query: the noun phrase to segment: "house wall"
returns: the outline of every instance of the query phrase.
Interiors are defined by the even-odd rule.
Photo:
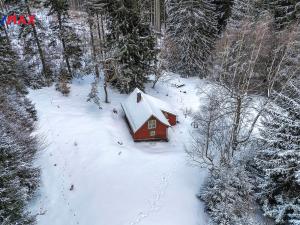
[[[173,126],[176,125],[177,121],[176,115],[174,115],[164,111],[162,111],[168,120],[168,121],[172,127]]]
[[[145,122],[145,124],[137,131],[133,134],[133,137],[135,141],[148,140],[166,140],[168,139],[168,135],[167,130],[168,132],[168,127],[152,116],[149,120]],[[150,131],[152,131],[148,129],[148,121],[153,119],[157,120],[156,121],[156,129],[151,129],[156,131],[156,135],[154,136],[150,136]]]

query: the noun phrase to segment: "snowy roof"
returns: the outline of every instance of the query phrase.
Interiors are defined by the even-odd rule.
[[[171,114],[176,115],[175,111],[173,110],[172,110],[171,106],[167,103],[159,99],[149,95],[145,94],[144,94],[149,101],[161,110],[165,112],[167,112]]]
[[[134,132],[135,132],[152,116],[153,116],[165,125],[170,126],[169,122],[164,115],[162,111],[164,111],[175,115],[170,106],[165,102],[144,93],[136,87],[135,89],[122,104],[123,109],[130,124]],[[138,93],[141,93],[141,100],[137,103],[137,97]]]

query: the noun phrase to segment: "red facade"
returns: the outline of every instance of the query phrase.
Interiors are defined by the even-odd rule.
[[[167,119],[168,119],[168,121],[172,127],[173,126],[176,125],[177,122],[176,115],[174,115],[170,113],[163,111],[162,111]]]
[[[141,91],[137,87],[128,97],[125,102],[121,104],[124,111],[129,128],[134,141],[144,141],[163,140],[168,141],[168,127],[176,125],[177,119],[176,114],[170,113],[171,109],[167,110],[168,106],[160,100],[147,95]]]
[[[142,127],[138,129],[135,133],[132,133],[132,134],[134,141],[159,140],[163,140],[168,141],[168,126],[162,123],[157,119],[153,116],[143,124]],[[148,126],[148,122],[151,120],[155,120],[156,122],[156,127],[150,129]]]

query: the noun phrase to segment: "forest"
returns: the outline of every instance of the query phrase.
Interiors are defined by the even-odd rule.
[[[47,135],[39,133],[40,113],[30,95],[54,87],[56,93],[64,99],[70,99],[77,94],[77,80],[90,79],[89,89],[84,101],[96,107],[100,113],[111,109],[117,101],[115,96],[127,95],[137,88],[144,91],[155,89],[158,93],[163,82],[168,79],[184,79],[187,83],[200,84],[196,91],[201,96],[191,102],[190,107],[200,101],[198,109],[188,113],[189,106],[185,106],[185,117],[189,116],[194,128],[189,128],[187,144],[184,144],[182,157],[198,169],[207,171],[205,180],[192,195],[202,206],[208,221],[196,224],[224,225],[281,224],[300,225],[300,7],[300,0],[0,0],[0,122],[0,225],[47,224],[39,222],[39,213],[31,212],[32,205],[41,193],[41,185],[45,176],[44,167],[36,162],[48,148]],[[35,24],[6,23],[3,18],[12,15],[35,15]],[[93,223],[79,223],[89,225],[104,223],[89,220]],[[167,225],[153,221],[146,224]],[[54,110],[62,110],[62,103]],[[124,142],[117,141],[121,148]],[[138,219],[134,224],[143,224]],[[52,224],[66,224],[58,221]]]

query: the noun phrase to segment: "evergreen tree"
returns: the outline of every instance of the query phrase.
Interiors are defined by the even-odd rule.
[[[103,8],[103,5],[100,1],[100,3],[95,0],[88,0],[85,2],[85,6],[88,17],[87,21],[89,26],[91,43],[91,49],[94,67],[95,69],[95,79],[93,83],[92,82],[92,87],[87,100],[89,101],[93,101],[100,108],[101,108],[100,103],[100,99],[98,95],[98,89],[100,74],[99,69],[99,65],[97,56],[97,52],[95,43],[94,26],[95,20],[95,16],[98,12],[99,14]]]
[[[291,24],[294,23],[298,23],[299,25],[300,19],[300,1],[298,0],[272,0],[267,3],[274,14],[275,19],[277,27],[280,30],[287,27]]]
[[[261,12],[257,7],[256,2],[252,0],[234,0],[232,8],[231,16],[228,23],[229,23],[229,29],[231,29],[235,28],[238,30],[242,28],[246,24],[253,24],[257,21],[258,17]]]
[[[175,72],[177,72],[185,76],[198,76],[202,77],[206,76],[206,73],[208,65],[208,59],[214,46],[217,32],[217,17],[215,11],[215,7],[211,0],[169,0],[167,9],[168,15],[166,35],[166,39],[165,42],[169,52],[166,56],[169,63],[169,69]]]
[[[231,11],[234,0],[214,0],[214,2],[212,2],[216,5],[216,9],[218,21],[218,30],[220,34],[226,27],[227,23],[227,22],[231,15]]]
[[[253,217],[250,216],[254,214],[253,204],[254,202],[253,193],[254,187],[243,165],[233,165],[231,166],[222,166],[211,171],[211,174],[207,182],[201,192],[199,197],[205,202],[207,211],[211,220],[209,224],[214,225],[256,225],[257,223],[253,221]]]
[[[3,31],[4,27],[0,27],[0,53],[1,51],[0,58],[0,85],[2,88],[2,92],[4,88],[14,87],[18,92],[24,92],[24,83],[23,79],[24,79],[20,74],[18,70],[18,57],[12,49],[9,41],[3,33]]]
[[[31,136],[31,132],[33,129],[33,116],[35,116],[35,111],[32,111],[33,107],[27,99],[11,90],[5,94],[1,93],[0,98],[1,105],[0,116],[0,185],[0,223],[4,225],[17,224],[33,224],[35,218],[28,212],[26,210],[28,202],[33,195],[39,183],[39,170],[32,165],[37,148],[36,138]]]
[[[285,90],[284,93],[278,93],[275,98],[273,107],[267,110],[267,114],[263,122],[264,127],[261,131],[261,139],[263,146],[256,159],[258,167],[262,170],[263,174],[259,188],[259,192],[258,197],[262,205],[263,210],[266,215],[275,219],[276,223],[281,224],[289,224],[298,225],[300,222],[300,175],[300,99],[300,90],[299,73],[298,80],[293,80]]]
[[[109,27],[110,34],[107,38],[111,53],[117,66],[114,82],[111,83],[116,86],[117,86],[120,91],[128,93],[136,87],[144,90],[144,85],[148,80],[148,75],[151,71],[152,66],[156,56],[155,43],[155,39],[150,30],[149,24],[142,22],[144,18],[141,18],[141,9],[140,0],[109,0],[107,2],[106,9],[108,13],[110,22]]]
[[[47,58],[45,53],[43,40],[44,40],[46,36],[46,32],[42,22],[35,17],[35,24],[31,24],[30,26],[22,26],[19,35],[19,39],[22,41],[24,57],[24,61],[26,62],[27,70],[31,70],[32,75],[27,79],[27,83],[32,86],[41,86],[50,81],[52,74],[49,63],[47,62]],[[32,15],[31,10],[32,7],[36,8],[40,8],[42,2],[38,1],[30,1],[27,0],[23,1],[19,1],[15,4],[18,8],[19,14],[25,14]],[[36,77],[37,72],[41,72],[43,75],[43,77]],[[40,64],[42,69],[43,70],[39,71]]]
[[[35,217],[31,215],[26,210],[28,202],[33,195],[39,183],[39,170],[33,166],[33,161],[38,148],[38,144],[36,138],[31,135],[34,128],[34,122],[36,119],[36,113],[33,106],[29,100],[23,96],[26,92],[23,80],[19,72],[17,64],[18,58],[12,50],[8,40],[0,29],[0,50],[1,54],[0,59],[0,134],[0,224],[6,225],[17,224],[34,224]]]
[[[82,50],[80,46],[81,42],[73,27],[71,26],[68,12],[69,8],[68,1],[62,0],[46,0],[45,7],[49,7],[49,15],[55,16],[58,22],[52,22],[51,28],[56,36],[58,37],[61,42],[62,48],[63,57],[67,70],[67,78],[62,79],[60,80],[64,80],[71,79],[74,75],[74,70],[81,68],[81,64]],[[61,70],[63,76],[65,76],[65,72],[64,66]]]

